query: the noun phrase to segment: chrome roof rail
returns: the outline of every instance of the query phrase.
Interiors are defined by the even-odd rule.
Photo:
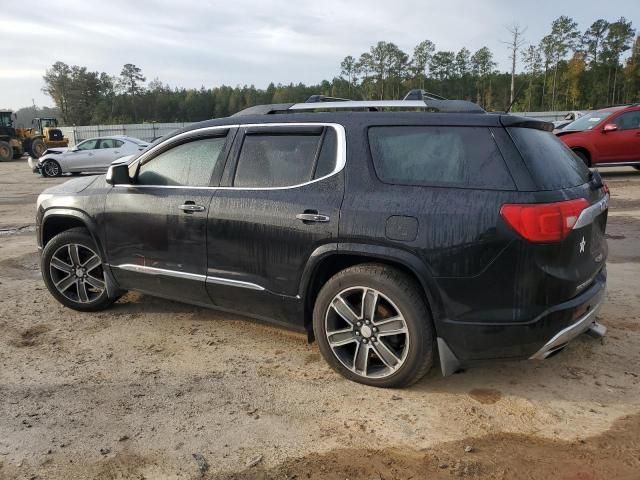
[[[250,107],[233,115],[234,116],[275,114],[303,112],[309,112],[321,110],[370,111],[374,112],[383,109],[426,110],[436,113],[486,113],[486,111],[476,104],[468,101],[460,100],[389,100],[367,101],[326,101],[306,103],[261,105]]]

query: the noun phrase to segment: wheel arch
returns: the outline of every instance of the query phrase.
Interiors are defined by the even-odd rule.
[[[316,249],[311,256],[304,270],[300,285],[299,295],[303,302],[304,314],[304,326],[311,340],[313,340],[312,323],[313,309],[316,297],[326,281],[340,271],[353,266],[366,263],[374,263],[383,264],[396,268],[409,276],[421,287],[427,307],[434,323],[434,327],[438,332],[438,319],[442,317],[442,303],[434,279],[425,263],[413,254],[404,250],[374,245],[351,243],[346,244],[340,243],[338,248],[325,245]]]
[[[592,156],[589,150],[585,147],[579,146],[574,146],[576,147],[571,147],[571,150],[575,152],[580,152],[584,154],[586,156],[590,167],[592,164]]]
[[[44,249],[47,243],[58,234],[74,228],[82,228],[86,229],[94,242],[104,263],[104,269],[107,281],[107,289],[109,296],[114,297],[119,296],[121,292],[111,272],[110,266],[107,262],[107,257],[98,233],[98,227],[91,217],[86,213],[80,210],[59,208],[53,208],[45,211],[43,215],[38,234],[38,242],[40,247]]]

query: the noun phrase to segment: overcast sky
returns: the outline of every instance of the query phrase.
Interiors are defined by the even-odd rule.
[[[539,0],[527,2],[508,0],[399,0],[322,0],[318,1],[292,0],[195,0],[31,1],[26,11],[24,2],[3,0],[0,40],[0,107],[18,108],[30,105],[33,98],[38,106],[52,105],[51,99],[42,93],[42,76],[47,68],[57,60],[117,75],[125,63],[135,63],[149,80],[156,77],[172,86],[191,87],[248,84],[263,88],[271,81],[315,83],[338,75],[340,61],[347,55],[358,56],[379,40],[393,42],[410,54],[419,41],[430,38],[440,50],[457,50],[464,46],[473,51],[485,45],[491,48],[501,70],[508,70],[508,48],[499,42],[509,38],[504,26],[517,22],[528,28],[524,39],[535,44],[549,31],[551,22],[560,15],[573,16],[582,32],[598,17],[613,21],[622,16],[632,20],[636,29],[640,28],[640,0]]]

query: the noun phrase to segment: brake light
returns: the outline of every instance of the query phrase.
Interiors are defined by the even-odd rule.
[[[503,219],[519,234],[525,239],[535,243],[549,243],[558,242],[566,238],[576,223],[580,214],[588,205],[587,200],[582,198],[573,200],[542,204],[506,204],[501,207],[500,213]]]

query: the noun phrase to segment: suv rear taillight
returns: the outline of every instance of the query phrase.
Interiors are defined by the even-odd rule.
[[[552,203],[538,204],[506,204],[501,207],[500,213],[503,219],[518,233],[527,240],[536,243],[547,243],[558,242],[564,239],[572,229],[581,213],[588,205],[587,199],[582,198],[573,200]]]

